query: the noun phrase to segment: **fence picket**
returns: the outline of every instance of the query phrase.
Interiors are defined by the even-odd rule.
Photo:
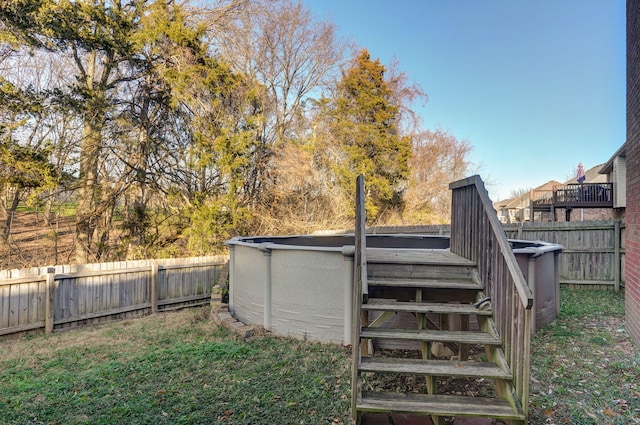
[[[228,259],[227,255],[186,259],[154,260],[61,266],[7,271],[0,271],[0,336],[38,329],[50,332],[56,328],[69,327],[126,317],[136,317],[153,311],[152,293],[155,298],[156,307],[162,305],[161,310],[169,310],[188,305],[204,305],[210,297],[212,288],[217,282],[215,278]],[[152,272],[155,268],[156,272],[155,290],[151,285],[153,279]],[[164,264],[170,265],[169,270],[165,270]]]

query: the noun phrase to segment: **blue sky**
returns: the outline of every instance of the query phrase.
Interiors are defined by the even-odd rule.
[[[479,167],[478,172],[488,185],[490,196],[494,201],[508,197],[512,190],[538,186],[550,180],[567,181],[581,161],[587,169],[607,161],[624,142],[626,113],[625,0],[617,0],[302,0],[319,19],[329,18],[337,24],[341,36],[368,50],[372,56],[388,64],[395,58],[411,80],[420,85],[429,96],[427,105],[416,107],[428,129],[442,128],[449,131],[459,139],[467,139],[473,148],[470,159]]]

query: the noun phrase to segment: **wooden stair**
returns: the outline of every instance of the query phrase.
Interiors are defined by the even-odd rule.
[[[483,285],[479,280],[475,264],[446,250],[415,250],[368,248],[366,254],[367,296],[359,306],[359,315],[354,349],[360,354],[354,357],[354,376],[357,380],[354,390],[352,406],[355,410],[354,418],[357,424],[366,425],[368,416],[373,413],[428,415],[435,425],[442,425],[445,417],[482,417],[499,419],[512,424],[526,424],[526,417],[513,394],[512,382],[513,376],[505,358],[500,338],[493,323],[491,303],[484,298]],[[447,379],[490,382],[493,386],[486,396],[465,396],[446,388]],[[390,392],[381,382],[390,377],[425,379],[425,392],[417,395],[414,391]],[[432,348],[436,342],[447,347],[455,354],[447,358],[433,356]],[[412,343],[416,350],[378,349],[381,344],[399,343]],[[410,351],[415,358],[405,358]],[[474,356],[469,356],[470,348],[474,349]],[[397,319],[399,314],[403,315],[404,321]]]
[[[494,399],[489,402],[487,398],[440,395],[405,394],[376,393],[363,393],[363,401],[358,407],[369,412],[380,412],[385,413],[392,412],[436,415],[437,418],[462,416],[477,417],[488,417],[500,419],[522,419],[522,415],[515,414],[510,404],[502,399]]]
[[[471,377],[480,378],[503,379],[511,380],[512,376],[511,373],[502,369],[494,363],[489,362],[469,361],[457,361],[410,359],[402,358],[381,358],[365,357],[361,359],[360,370],[364,372],[395,373],[399,374],[408,373],[425,376],[431,375],[436,376]]]

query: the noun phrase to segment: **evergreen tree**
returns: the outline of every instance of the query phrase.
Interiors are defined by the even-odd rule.
[[[341,80],[338,84],[336,97],[325,102],[325,117],[328,121],[327,129],[328,133],[319,147],[323,152],[319,156],[325,156],[327,151],[333,152],[333,157],[328,159],[338,185],[344,190],[352,194],[357,175],[364,173],[367,189],[367,210],[369,218],[374,219],[391,208],[401,208],[402,190],[409,175],[408,161],[411,155],[411,145],[410,138],[401,136],[398,126],[399,107],[393,103],[393,93],[385,79],[385,68],[378,59],[372,60],[367,50],[362,50],[348,69],[344,72]]]

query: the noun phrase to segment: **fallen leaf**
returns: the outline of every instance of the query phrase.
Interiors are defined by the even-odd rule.
[[[621,410],[626,411],[628,408],[628,404],[626,400],[622,399],[615,399],[617,400],[613,400],[613,403],[617,405]]]
[[[614,411],[608,408],[606,408],[603,410],[603,414],[613,417],[617,416],[617,413]]]

